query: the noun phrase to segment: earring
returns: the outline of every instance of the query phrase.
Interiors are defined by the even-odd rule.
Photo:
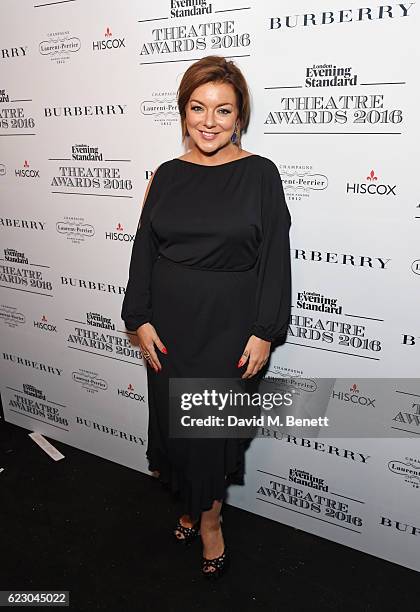
[[[240,132],[238,129],[238,125],[239,124],[235,123],[235,129],[231,137],[231,141],[233,144],[237,144],[240,145]]]

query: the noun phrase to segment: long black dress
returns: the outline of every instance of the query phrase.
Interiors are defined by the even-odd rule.
[[[277,167],[270,159],[256,154],[219,165],[207,166],[175,158],[162,163],[155,172],[141,215],[132,251],[128,281],[121,314],[128,330],[135,331],[142,323],[151,322],[169,353],[165,354],[155,348],[163,370],[156,373],[151,366],[147,366],[149,415],[147,456],[150,470],[160,472],[160,480],[168,486],[182,504],[182,510],[196,520],[203,511],[211,509],[213,500],[223,500],[229,483],[244,484],[244,454],[247,440],[231,438],[183,439],[168,436],[168,382],[170,377],[240,377],[248,366],[236,367],[251,334],[276,343],[286,335],[290,316],[291,284],[289,238],[290,214],[286,204],[281,180]]]

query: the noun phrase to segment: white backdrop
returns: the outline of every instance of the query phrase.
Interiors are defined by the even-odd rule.
[[[246,487],[230,487],[229,503],[420,571],[420,471],[419,288],[420,258],[418,232],[420,214],[417,194],[418,152],[418,45],[414,44],[419,25],[417,3],[336,2],[326,11],[322,2],[193,1],[115,2],[108,0],[72,0],[65,2],[4,1],[2,11],[0,110],[1,251],[0,256],[1,393],[6,420],[146,473],[147,395],[145,366],[134,335],[126,333],[120,314],[132,244],[148,177],[161,162],[183,154],[175,95],[181,76],[190,63],[205,55],[218,54],[234,59],[243,71],[252,90],[252,124],[243,139],[244,149],[272,158],[281,172],[292,220],[293,304],[287,343],[273,351],[266,384],[285,379],[311,409],[324,394],[331,425],[327,438],[311,438],[304,433],[265,430],[247,452]]]

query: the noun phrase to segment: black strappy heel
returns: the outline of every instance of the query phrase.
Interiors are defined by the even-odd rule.
[[[227,569],[230,563],[230,557],[226,544],[225,546],[224,552],[218,557],[214,559],[206,559],[204,556],[202,559],[202,574],[206,579],[213,580],[219,579],[223,575]],[[208,567],[213,567],[213,570],[209,570]]]
[[[200,534],[200,527],[198,522],[197,527],[186,527],[182,525],[179,519],[178,520],[176,526],[174,530],[174,536],[176,541],[182,543],[185,547],[189,547],[193,542]],[[176,531],[181,532],[184,537],[179,537],[176,535]]]
[[[219,578],[224,574],[228,567],[230,563],[230,556],[225,541],[225,547],[223,552],[220,556],[213,559],[208,559],[202,556],[202,575],[206,578],[210,580],[215,580]],[[224,516],[220,515],[220,523],[222,524]],[[213,567],[213,570],[209,570],[208,567]]]

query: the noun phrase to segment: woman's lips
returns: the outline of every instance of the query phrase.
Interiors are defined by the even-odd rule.
[[[204,131],[199,130],[199,131],[201,135],[204,140],[210,141],[214,140],[217,136],[217,133],[204,132]]]

